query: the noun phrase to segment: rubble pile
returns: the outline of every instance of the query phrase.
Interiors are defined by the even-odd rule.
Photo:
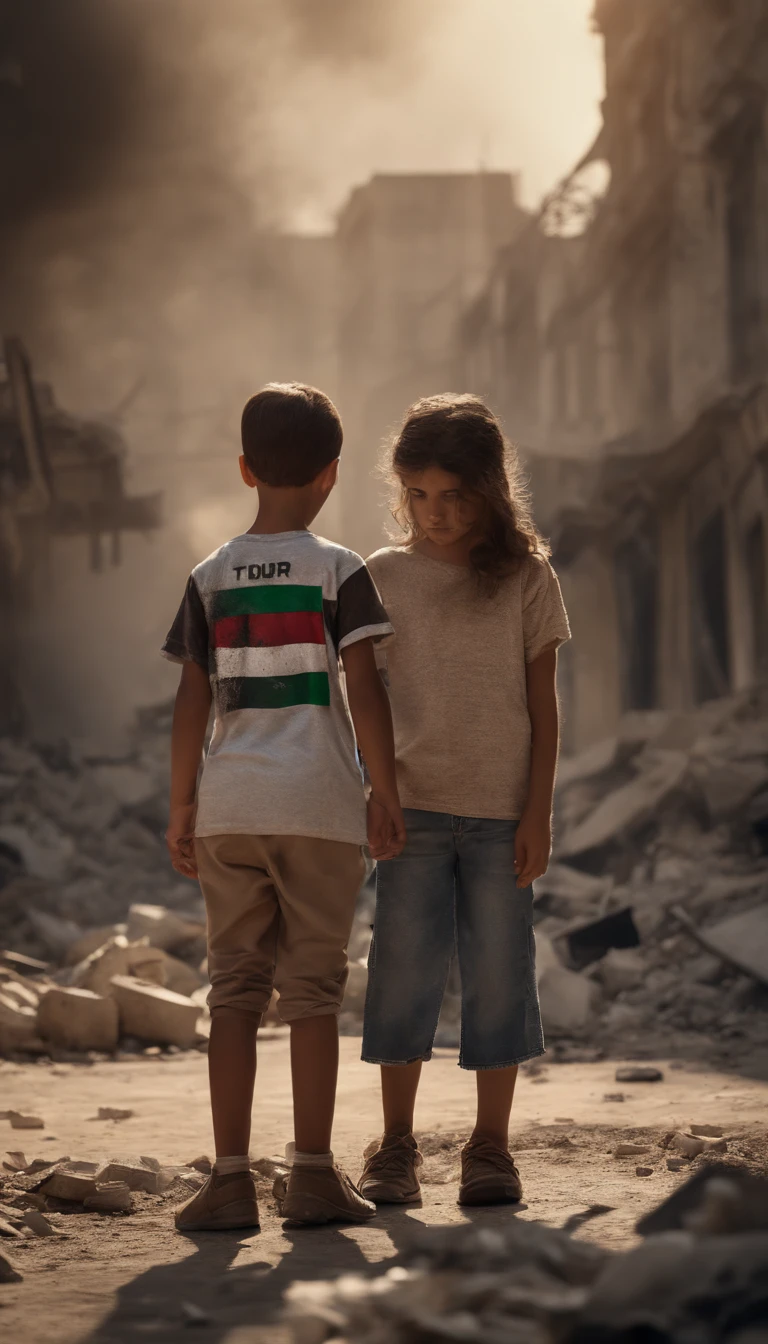
[[[86,757],[65,743],[54,748],[0,738],[0,1053],[113,1054],[117,1048],[167,1046],[185,1050],[205,1041],[207,1026],[204,1018],[206,989],[204,912],[196,887],[177,878],[168,862],[163,835],[167,815],[169,704],[138,713],[128,751],[120,758]]]
[[[503,1228],[475,1225],[423,1229],[412,1245],[386,1273],[370,1280],[348,1274],[332,1283],[298,1283],[290,1289],[288,1314],[295,1344],[323,1344],[331,1339],[349,1344],[412,1344],[413,1340],[459,1344],[632,1344],[640,1340],[663,1344],[755,1344],[768,1338],[768,1182],[738,1169],[711,1166],[698,1173],[637,1226],[645,1241],[621,1255],[569,1235],[586,1221],[608,1211],[601,1206],[585,1209],[559,1230],[514,1218]]]
[[[95,1160],[82,1160],[64,1156],[54,1160],[37,1158],[30,1162],[22,1152],[6,1153],[0,1167],[0,1242],[14,1258],[10,1261],[0,1253],[0,1283],[15,1281],[22,1276],[19,1270],[20,1257],[13,1253],[24,1249],[24,1243],[41,1237],[66,1235],[68,1218],[73,1215],[130,1215],[165,1205],[171,1209],[201,1188],[211,1170],[211,1159],[203,1155],[180,1165],[162,1165],[155,1157],[118,1155]],[[277,1159],[261,1158],[251,1162],[259,1196],[266,1201],[276,1177],[287,1170]]]
[[[768,1046],[768,939],[768,699],[764,692],[709,704],[690,714],[673,715],[656,711],[626,716],[618,735],[563,763],[558,788],[554,863],[537,887],[537,942],[542,1010],[550,1039],[585,1040],[608,1051],[620,1049],[653,1055],[689,1048],[697,1036],[716,1037],[716,1048],[731,1055]]]

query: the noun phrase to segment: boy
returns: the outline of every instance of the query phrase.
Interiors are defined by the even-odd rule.
[[[371,782],[368,840],[373,858],[393,857],[403,849],[405,832],[395,779],[393,736],[388,700],[375,664],[373,644],[394,633],[373,583],[360,557],[309,532],[309,527],[336,483],[343,430],[337,411],[325,394],[301,384],[270,384],[249,400],[242,415],[241,475],[260,497],[256,522],[196,567],[162,652],[183,665],[173,720],[171,804],[167,841],[174,866],[182,875],[199,878],[207,908],[211,1015],[209,1070],[216,1162],[205,1187],[176,1214],[176,1226],[185,1231],[258,1226],[259,1214],[248,1158],[258,1025],[276,987],[280,1015],[290,1026],[296,1151],[281,1211],[290,1222],[365,1221],[376,1212],[332,1161],[331,1138],[338,1065],[337,1017],[347,976],[347,945],[364,868],[361,846],[366,840],[366,808],[353,734],[340,684],[339,657],[343,664],[349,710]],[[216,717],[199,788],[197,778],[212,698]]]

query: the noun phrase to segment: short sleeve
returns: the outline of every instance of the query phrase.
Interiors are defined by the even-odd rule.
[[[558,647],[570,638],[570,628],[557,576],[547,560],[540,556],[531,556],[523,581],[522,601],[523,631],[526,663],[530,663],[548,649]]]
[[[184,596],[175,619],[161,650],[163,656],[176,663],[193,662],[199,665],[207,672],[209,665],[209,630],[204,608],[194,577],[190,575]]]
[[[365,564],[361,562],[358,568],[342,582],[338,590],[336,613],[336,645],[339,653],[353,643],[369,638],[379,642],[392,636],[394,631],[372,577]]]

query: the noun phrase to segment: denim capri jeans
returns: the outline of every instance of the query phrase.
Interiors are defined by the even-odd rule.
[[[462,993],[460,1067],[470,1070],[502,1068],[524,1062],[545,1053],[536,981],[532,888],[517,889],[514,863],[517,822],[463,817],[406,808],[407,843],[400,857],[377,864],[376,909],[364,1022],[362,1059],[370,1063],[400,1065],[430,1058],[452,956],[457,945]]]

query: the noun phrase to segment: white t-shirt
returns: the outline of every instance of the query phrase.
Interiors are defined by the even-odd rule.
[[[531,728],[527,702],[526,665],[547,649],[568,640],[570,631],[556,575],[544,556],[530,556],[491,598],[481,594],[471,569],[395,547],[378,551],[366,562],[396,630],[396,638],[377,658],[387,681],[394,722],[398,787],[402,806],[474,818],[519,819],[526,803],[530,763]]]
[[[340,683],[339,654],[348,645],[370,637],[378,642],[394,633],[370,575],[360,556],[304,530],[268,535],[243,534],[226,543],[192,571],[181,606],[161,652],[175,662],[194,661],[209,672],[216,718],[200,784],[195,833],[200,837],[222,834],[294,834],[362,844],[366,838],[364,791],[352,727]]]

